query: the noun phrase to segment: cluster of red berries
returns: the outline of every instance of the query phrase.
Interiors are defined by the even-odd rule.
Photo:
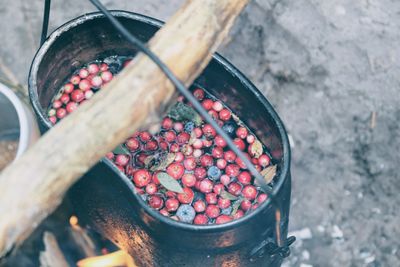
[[[75,71],[68,81],[61,89],[52,101],[51,105],[48,110],[48,116],[50,121],[54,124],[75,110],[80,105],[89,99],[104,85],[111,81],[114,75],[131,60],[129,59],[125,59],[121,66],[113,66],[110,69],[110,64],[103,61],[99,61],[93,62]],[[114,57],[109,57],[114,60],[113,65],[121,59]]]
[[[222,224],[241,217],[255,209],[269,197],[254,183],[254,179],[243,162],[233,151],[229,149],[226,142],[211,125],[203,121],[199,124],[189,120],[175,120],[167,116],[162,120],[160,132],[153,135],[146,131],[137,132],[124,143],[124,148],[130,152],[121,154],[110,152],[105,156],[115,163],[118,169],[131,179],[138,193],[149,206],[158,211],[163,215],[178,221],[200,225],[211,224]],[[202,89],[198,88],[193,91],[194,96],[201,101],[202,105],[227,134],[232,137],[236,146],[244,152],[258,170],[262,170],[270,165],[270,157],[263,148],[263,153],[254,153],[254,145],[259,142],[256,138],[223,103],[213,98]],[[49,111],[50,120],[55,123],[66,115],[59,110],[66,109],[69,114],[68,107],[72,102],[76,106],[90,98],[86,98],[86,93],[90,91],[92,95],[113,77],[106,63],[92,64],[78,71],[63,88],[63,92],[59,98],[55,98]],[[159,175],[162,171],[179,183],[181,191],[170,191],[160,182]],[[177,100],[190,106],[182,96]],[[161,168],[149,168],[151,160],[153,166],[158,164]],[[82,94],[79,98],[75,96]]]

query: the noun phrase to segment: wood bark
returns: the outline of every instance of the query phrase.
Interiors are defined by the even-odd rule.
[[[0,257],[14,246],[22,242],[35,228],[40,222],[58,206],[68,188],[74,183],[91,167],[105,155],[146,123],[159,116],[169,102],[175,89],[166,77],[153,62],[141,53],[111,82],[88,102],[83,105],[75,112],[63,120],[41,138],[29,151],[3,171],[0,177]],[[174,72],[177,77],[189,86],[207,65],[216,49],[227,35],[235,19],[249,0],[192,0],[185,3],[181,8],[154,37],[149,44],[150,49]]]

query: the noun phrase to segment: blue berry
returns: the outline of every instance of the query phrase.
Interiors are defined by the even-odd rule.
[[[208,176],[211,180],[215,180],[213,181],[219,180],[219,179],[221,175],[221,170],[215,166],[211,166],[208,170],[207,172]]]
[[[227,207],[229,208],[221,209],[221,214],[226,215],[231,215],[232,211],[232,207],[231,206]]]
[[[191,205],[184,204],[180,206],[177,211],[176,214],[181,222],[190,223],[192,223],[195,217],[196,213],[194,209]]]
[[[189,122],[187,122],[184,127],[184,131],[190,133],[192,132],[195,126],[193,122],[191,121]]]
[[[234,124],[227,122],[229,123],[225,123],[222,127],[222,128],[229,136],[233,137],[235,134],[235,128]]]

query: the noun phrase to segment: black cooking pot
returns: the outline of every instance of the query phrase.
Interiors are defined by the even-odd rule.
[[[107,159],[103,159],[75,184],[68,194],[73,202],[79,217],[103,235],[131,254],[139,266],[280,266],[283,257],[287,256],[289,251],[287,247],[292,240],[286,240],[287,232],[291,186],[290,169],[290,152],[288,140],[283,124],[267,100],[236,68],[219,55],[215,55],[211,62],[196,82],[225,103],[238,115],[270,150],[274,163],[278,165],[279,176],[274,186],[274,205],[268,200],[252,213],[240,219],[221,225],[199,226],[180,223],[165,217],[147,206],[135,192],[131,181],[124,175]],[[53,32],[39,50],[34,58],[29,76],[29,92],[31,101],[43,131],[48,130],[52,125],[48,119],[45,111],[55,93],[61,86],[65,78],[84,63],[112,55],[131,55],[136,52],[128,42],[123,38],[118,33],[100,13],[91,13],[77,18],[65,24]],[[112,14],[136,36],[143,41],[148,41],[163,24],[159,21],[142,15],[114,10]],[[276,208],[280,211],[280,220],[276,223]]]

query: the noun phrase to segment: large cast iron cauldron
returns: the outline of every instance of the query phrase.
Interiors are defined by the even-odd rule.
[[[110,161],[104,159],[91,169],[68,193],[74,203],[79,217],[85,220],[100,233],[126,250],[132,255],[139,266],[280,266],[285,249],[277,249],[275,245],[277,237],[282,244],[286,243],[291,185],[290,176],[290,152],[287,136],[281,120],[263,95],[236,69],[219,55],[215,55],[212,61],[196,82],[228,105],[256,134],[270,150],[279,170],[279,178],[274,188],[276,202],[281,210],[281,222],[278,228],[275,223],[275,207],[268,201],[250,215],[223,225],[199,226],[180,223],[164,217],[147,206],[135,192],[130,181],[116,169]],[[52,126],[45,114],[45,110],[56,90],[62,85],[63,79],[83,63],[102,57],[113,55],[131,55],[136,51],[118,34],[100,13],[91,13],[75,19],[65,24],[53,32],[37,53],[32,64],[29,80],[29,90],[31,101],[40,122],[43,132]],[[163,25],[160,21],[137,14],[114,10],[113,14],[134,34],[145,42]]]

